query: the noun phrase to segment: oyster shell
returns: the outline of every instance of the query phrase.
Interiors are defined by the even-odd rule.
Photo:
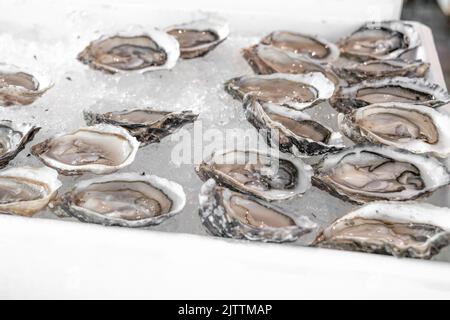
[[[16,124],[9,120],[0,120],[0,169],[5,167],[9,162],[15,158],[20,151],[24,149],[25,145],[29,142],[32,141],[35,135],[40,129],[40,127],[37,127],[31,124],[26,123]]]
[[[363,25],[349,36],[339,41],[338,44],[342,55],[360,60],[383,59],[392,59],[397,58],[409,51],[416,49],[420,44],[420,37],[412,24],[401,21],[382,21],[380,22],[369,22]]]
[[[88,111],[84,111],[84,117],[87,124],[90,125],[105,123],[122,127],[127,130],[140,142],[142,146],[152,143],[158,142],[163,138],[171,134],[184,125],[193,122],[197,119],[198,115],[188,111],[177,112],[159,111],[148,109],[130,109],[132,110],[115,111],[102,114]]]
[[[262,39],[261,43],[265,45],[269,45],[280,49],[286,51],[320,62],[327,62],[336,60],[339,56],[340,52],[336,45],[322,38],[289,31],[276,31],[271,33]]]
[[[408,257],[428,259],[450,244],[450,208],[438,207],[428,204],[408,203],[375,202],[366,205],[340,218],[322,232],[316,240],[315,245],[322,247],[393,255],[399,257]]]
[[[317,72],[303,74],[282,74],[276,73],[268,75],[253,75],[234,78],[225,83],[225,90],[235,98],[242,101],[245,96],[252,96],[263,102],[270,102],[291,107],[295,109],[300,110],[316,105],[328,99],[333,95],[335,87],[331,81],[321,73]]]
[[[327,65],[322,65],[310,59],[288,52],[287,52],[275,47],[261,44],[258,44],[243,50],[243,56],[255,73],[260,74],[285,73],[288,74],[299,74],[315,72],[319,72],[323,74],[328,78],[336,85],[340,84],[340,79],[335,74],[331,67]]]
[[[245,151],[237,150],[223,150],[215,152],[201,163],[196,169],[200,178],[205,181],[211,178],[215,180],[219,185],[227,187],[237,191],[252,195],[268,201],[283,200],[301,195],[307,191],[311,185],[312,168],[308,165],[303,163],[300,159],[284,156],[277,157],[267,152],[252,150]]]
[[[425,77],[428,72],[430,65],[429,63],[419,60],[411,61],[407,61],[400,59],[393,59],[389,60],[373,60],[341,66],[334,66],[333,68],[336,74],[351,84],[357,83],[365,80],[387,78],[398,77],[421,78]]]
[[[55,169],[60,173],[64,175],[78,175],[87,172],[98,174],[105,174],[114,172],[129,165],[133,162],[139,147],[139,142],[133,137],[124,128],[103,124],[81,128],[70,133],[60,134],[35,145],[31,149],[31,153],[40,159],[44,164]]]
[[[427,105],[431,107],[438,107],[450,102],[450,96],[446,90],[438,85],[431,83],[424,79],[418,78],[395,77],[385,79],[364,81],[360,83],[344,87],[339,88],[330,100],[330,104],[336,109],[341,112],[351,112],[352,110],[372,104],[388,102],[396,102],[415,103]]]
[[[223,237],[268,242],[282,242],[295,241],[300,237],[314,230],[318,226],[307,217],[293,213],[287,212],[269,203],[247,195],[235,192],[222,187],[218,187],[212,178],[203,184],[199,197],[199,202],[200,206],[199,213],[201,219],[204,227],[213,235]]]
[[[445,166],[436,159],[422,155],[415,154],[402,150],[386,146],[363,146],[349,148],[334,154],[327,154],[315,167],[315,174],[312,180],[315,186],[326,191],[335,196],[344,200],[359,204],[377,200],[389,200],[402,201],[425,197],[437,189],[450,183],[450,175]]]
[[[229,33],[229,27],[227,22],[221,19],[213,18],[215,19],[209,18],[172,26],[166,29],[166,32],[170,35],[176,38],[180,46],[181,58],[186,59],[190,59],[204,56],[214,49],[228,37]]]
[[[278,147],[280,151],[294,154],[296,156],[310,156],[317,155],[329,152],[334,152],[343,148],[342,137],[340,133],[334,132],[317,122],[311,119],[309,115],[300,111],[290,110],[274,104],[261,104],[258,100],[251,98],[246,98],[244,105],[246,118],[265,138],[270,147]]]
[[[407,150],[416,153],[432,153],[437,156],[444,158],[450,156],[450,117],[424,105],[417,105],[402,103],[383,103],[381,104],[375,104],[357,109],[343,116],[340,115],[340,123],[341,131],[349,138],[355,142],[360,143],[369,142],[377,144],[384,144]]]
[[[15,167],[0,172],[0,213],[4,213],[31,217],[39,211],[45,208],[48,204],[56,195],[58,190],[62,184],[58,179],[58,175],[55,170],[45,167],[38,168],[30,167]]]
[[[121,173],[79,182],[68,192],[59,199],[58,204],[68,214],[84,222],[113,226],[134,227],[142,227],[160,224],[181,211],[185,207],[186,197],[182,187],[177,183],[152,175],[142,175],[134,173]]]
[[[138,72],[143,73],[149,71],[164,69],[170,69],[174,67],[180,55],[179,45],[176,39],[164,32],[157,30],[152,30],[145,32],[136,32],[138,31],[123,32],[112,35],[103,36],[89,44],[78,56],[78,60],[94,69],[102,70],[109,73],[126,72]]]
[[[33,75],[29,72],[12,65],[2,64],[0,62],[0,106],[6,107],[16,105],[28,105],[33,103],[37,99],[43,95],[46,91],[52,87],[52,83],[49,80],[42,76],[37,74]]]

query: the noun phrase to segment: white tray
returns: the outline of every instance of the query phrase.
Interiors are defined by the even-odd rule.
[[[321,249],[247,243],[189,235],[103,227],[94,225],[0,215],[0,298],[262,298],[450,298],[450,264]],[[84,12],[110,21],[115,25],[126,25],[132,22],[161,26],[188,20],[196,15],[195,10],[217,11],[228,18],[233,29],[245,33],[257,29],[262,32],[283,28],[308,30],[312,33],[322,35],[332,40],[352,30],[364,21],[374,19],[394,19],[400,17],[401,1],[383,0],[375,2],[370,0],[320,0],[302,1],[280,0],[273,7],[273,1],[210,1],[204,0],[147,2],[135,0],[124,2],[116,0],[78,1],[74,4],[67,1],[2,0],[0,6],[0,33],[12,26],[22,28],[22,34],[32,34],[33,28],[47,28],[62,34],[66,31],[64,20],[69,12]],[[433,81],[445,85],[430,29],[418,24],[424,45],[422,55],[430,62]]]

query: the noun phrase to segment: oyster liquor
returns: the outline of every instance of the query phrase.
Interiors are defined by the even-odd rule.
[[[178,307],[178,315],[199,315],[208,318],[214,314],[218,314],[230,317],[232,316],[247,315],[269,315],[272,310],[272,305],[261,305],[257,304],[251,305],[223,305],[219,308],[220,307],[206,306],[191,306],[186,304],[183,306]]]

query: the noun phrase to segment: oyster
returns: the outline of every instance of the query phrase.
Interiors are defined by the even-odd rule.
[[[416,49],[420,44],[420,37],[412,24],[400,21],[383,21],[381,22],[370,22],[363,25],[349,36],[339,41],[338,44],[342,55],[360,60],[383,59],[390,59],[397,58],[409,51]]]
[[[336,60],[339,56],[340,52],[336,45],[326,40],[321,38],[294,32],[286,31],[275,31],[262,39],[261,43],[265,45],[269,45],[280,49],[286,51],[303,56],[313,60],[317,60],[319,62],[327,62]]]
[[[300,110],[316,105],[328,99],[333,95],[335,87],[331,81],[321,73],[317,72],[303,74],[282,74],[258,75],[244,76],[231,79],[225,83],[225,90],[235,98],[241,100],[248,95],[252,96],[263,102],[270,102],[291,107]]]
[[[84,117],[87,124],[92,125],[102,123],[110,124],[122,127],[129,131],[131,135],[135,137],[140,142],[142,146],[152,143],[158,142],[163,138],[171,134],[184,125],[195,121],[198,116],[190,111],[175,112],[159,111],[148,109],[132,109],[128,110],[118,111],[101,114],[88,111],[84,111]]]
[[[336,74],[351,84],[360,82],[365,80],[386,78],[390,78],[398,76],[402,77],[419,78],[425,77],[431,64],[419,60],[411,61],[407,61],[400,59],[392,59],[390,60],[373,60],[341,66],[336,66],[333,68]]]
[[[387,146],[357,146],[326,156],[315,166],[315,174],[312,180],[315,186],[326,191],[335,196],[344,200],[359,204],[377,200],[389,200],[402,201],[425,197],[437,189],[450,183],[450,175],[445,166],[436,159],[422,155],[415,154]]]
[[[385,79],[364,81],[360,83],[344,87],[339,88],[330,100],[330,104],[336,109],[341,112],[351,112],[352,110],[372,104],[388,102],[399,102],[424,104],[433,107],[438,107],[450,101],[450,96],[446,90],[438,85],[429,82],[421,78],[394,77]]]
[[[174,67],[180,55],[179,45],[176,39],[164,32],[157,30],[152,30],[145,32],[124,32],[108,36],[104,36],[95,41],[91,42],[78,56],[78,60],[94,69],[98,69],[109,73],[126,72],[138,72],[143,73],[149,71],[164,69],[170,69]]]
[[[28,167],[15,167],[0,172],[0,213],[4,213],[31,217],[37,212],[45,208],[48,204],[56,195],[58,190],[62,184],[58,179],[58,175],[55,170],[45,167],[38,168]]]
[[[339,78],[335,75],[333,70],[327,65],[322,65],[308,58],[299,56],[290,52],[287,52],[275,47],[261,44],[259,44],[243,50],[243,56],[255,73],[260,74],[285,73],[290,74],[299,74],[315,72],[319,72],[323,74],[328,78],[337,86],[340,82]]]
[[[133,162],[139,147],[139,142],[133,137],[124,128],[103,124],[81,128],[70,133],[62,134],[57,135],[38,144],[34,145],[31,149],[32,154],[38,157],[44,164],[57,170],[62,174],[67,175],[78,175],[87,172],[98,174],[105,174],[114,172],[129,165]]]
[[[333,132],[319,123],[311,119],[309,115],[300,111],[290,110],[274,104],[261,104],[261,102],[252,98],[246,98],[244,105],[247,119],[265,138],[270,147],[277,147],[283,152],[288,152],[297,156],[314,155],[337,151],[344,147],[341,134]]]
[[[186,197],[182,187],[177,183],[152,175],[143,175],[132,173],[121,173],[83,181],[78,183],[58,201],[58,205],[70,215],[84,222],[101,224],[111,226],[142,227],[159,224],[178,213],[185,207]]]
[[[366,205],[340,218],[322,232],[314,243],[318,246],[323,247],[393,255],[399,257],[409,257],[427,259],[438,253],[444,247],[450,245],[450,208],[438,207],[428,204],[408,203],[375,202]]]
[[[201,20],[193,21],[188,23],[172,26],[166,29],[166,32],[170,35],[176,38],[180,46],[181,58],[186,59],[190,59],[204,56],[214,49],[228,37],[229,33],[229,26],[224,20],[218,19],[203,19]]]
[[[20,151],[24,149],[25,145],[29,142],[32,141],[35,135],[41,128],[27,123],[16,124],[9,120],[0,120],[0,169],[6,166],[11,160],[15,158]]]
[[[200,217],[204,226],[212,235],[231,238],[268,242],[280,242],[295,241],[300,237],[314,230],[318,226],[307,217],[293,213],[287,212],[269,203],[247,195],[235,192],[222,187],[218,187],[212,178],[203,184],[199,197],[199,201],[200,207],[199,211]]]
[[[311,185],[312,168],[298,159],[291,157],[277,157],[267,152],[252,150],[245,151],[235,150],[222,150],[213,153],[210,157],[204,160],[196,169],[199,176],[203,181],[213,178],[219,185],[227,187],[237,191],[252,195],[268,201],[283,200],[301,195],[307,191]]]
[[[15,66],[3,64],[0,64],[0,105],[5,107],[15,105],[27,105],[32,104],[35,100],[43,95],[52,85],[50,81],[43,76],[33,75]]]
[[[368,142],[389,145],[416,153],[432,153],[437,156],[445,158],[450,155],[450,117],[426,106],[403,103],[383,103],[381,104],[374,104],[357,109],[341,117],[340,121],[341,131],[348,137],[355,142],[360,143]]]

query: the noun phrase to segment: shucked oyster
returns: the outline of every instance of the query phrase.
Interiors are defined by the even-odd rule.
[[[44,77],[31,74],[12,65],[0,64],[0,105],[5,107],[15,105],[28,105],[32,103],[41,96],[52,86],[51,82]]]
[[[312,169],[309,165],[305,164],[299,159],[289,157],[277,157],[269,153],[252,150],[247,151],[233,150],[222,150],[214,153],[208,158],[203,161],[196,169],[199,176],[203,181],[213,178],[220,185],[270,201],[288,199],[303,194],[310,188],[311,184]]]
[[[88,125],[92,125],[101,123],[105,123],[123,127],[144,146],[148,144],[158,142],[163,138],[171,134],[184,125],[195,121],[198,116],[190,111],[175,112],[159,111],[148,109],[133,109],[121,111],[109,112],[103,114],[95,113],[88,111],[84,111],[84,117]]]
[[[418,103],[427,105],[431,107],[438,107],[450,101],[450,96],[446,90],[438,85],[429,82],[421,78],[393,77],[395,78],[380,79],[364,81],[360,83],[344,87],[339,88],[330,100],[330,104],[339,111],[344,113],[352,111],[354,109],[377,103],[392,102]]]
[[[216,236],[240,239],[269,242],[280,242],[295,241],[301,236],[310,232],[316,228],[316,224],[311,221],[308,217],[288,212],[269,203],[247,195],[235,192],[222,187],[218,187],[213,179],[210,179],[202,186],[199,198],[200,209],[199,210],[200,217],[205,228],[212,234]]]
[[[84,222],[101,224],[110,226],[141,227],[159,224],[178,213],[185,207],[186,197],[182,187],[177,183],[152,175],[143,175],[132,173],[120,173],[84,181],[77,184],[58,201],[59,206],[70,215]]]
[[[126,72],[138,72],[143,73],[149,71],[164,69],[170,69],[174,67],[180,55],[179,45],[176,39],[164,32],[157,30],[153,30],[145,32],[124,32],[109,36],[104,36],[93,42],[78,55],[78,59],[83,63],[88,65],[93,68],[105,71],[109,73]]]
[[[327,62],[335,60],[339,57],[340,52],[336,45],[324,39],[294,32],[286,31],[275,31],[262,39],[261,43],[265,45],[270,45],[280,49],[286,51],[315,60],[319,62]]]
[[[45,167],[38,168],[28,167],[15,167],[0,172],[0,213],[4,213],[25,216],[31,216],[46,207],[51,200],[56,196],[57,190],[61,187],[61,183],[58,179],[58,175],[55,170]]]
[[[280,49],[275,47],[261,44],[259,44],[243,50],[243,56],[256,74],[262,74],[283,73],[292,74],[299,74],[315,72],[321,72],[331,80],[335,85],[339,84],[339,80],[330,67],[326,65],[322,65],[310,59]]]
[[[105,174],[114,172],[129,165],[133,162],[140,143],[123,128],[105,124],[101,124],[90,127],[84,127],[70,133],[62,134],[57,135],[38,144],[33,146],[31,150],[32,154],[36,156],[45,164],[57,170],[62,174],[67,175],[77,175],[86,172],[90,172],[96,174]]]
[[[252,96],[263,102],[270,102],[291,107],[300,110],[316,105],[330,98],[333,94],[335,86],[332,82],[321,73],[317,72],[303,74],[281,74],[277,73],[268,75],[258,75],[244,76],[231,79],[225,83],[225,88],[234,98],[243,100],[244,96]]]
[[[375,104],[357,109],[341,117],[340,121],[341,131],[348,137],[355,142],[360,143],[368,142],[389,145],[410,151],[416,153],[432,153],[437,156],[445,158],[450,155],[450,117],[433,109],[426,106],[402,103],[383,103],[381,104]]]
[[[424,78],[429,69],[430,64],[419,60],[411,61],[407,61],[400,59],[392,59],[390,60],[371,60],[363,62],[340,66],[334,66],[333,68],[337,75],[345,80],[349,83],[357,83],[365,80],[397,77]]]
[[[315,174],[313,178],[313,183],[316,187],[328,191],[333,195],[344,200],[359,204],[377,200],[392,200],[399,201],[410,200],[426,196],[437,189],[450,183],[450,175],[444,165],[434,158],[416,154],[386,146],[356,146],[336,153],[325,156],[315,167]]]
[[[391,59],[400,57],[403,54],[416,48],[420,45],[420,37],[412,24],[400,21],[384,21],[382,22],[369,22],[362,26],[348,37],[341,40],[338,43],[342,55],[361,60],[382,59]]]
[[[11,160],[15,158],[20,151],[24,149],[25,145],[29,142],[32,141],[35,135],[41,128],[27,123],[16,124],[9,120],[0,120],[0,169],[6,166]]]
[[[215,48],[227,38],[229,34],[229,26],[225,21],[215,18],[217,19],[204,19],[178,25],[172,26],[166,29],[167,33],[176,38],[180,46],[181,58],[188,59],[200,57],[206,55]]]
[[[323,231],[321,235],[316,239],[315,244],[321,247],[350,250],[393,255],[399,257],[408,257],[428,259],[450,244],[450,208],[436,207],[429,204],[411,203],[374,202],[352,212],[339,219]]]
[[[277,147],[283,152],[288,152],[298,156],[303,156],[307,155],[311,156],[339,150],[344,147],[340,133],[333,132],[319,123],[311,119],[309,115],[300,111],[291,110],[272,104],[261,104],[258,100],[251,98],[247,98],[244,104],[247,119],[265,138],[270,147]]]

